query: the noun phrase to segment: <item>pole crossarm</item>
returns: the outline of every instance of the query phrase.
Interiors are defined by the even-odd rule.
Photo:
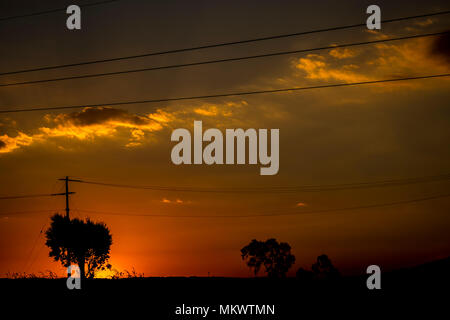
[[[67,193],[54,193],[56,194],[51,194],[51,196],[55,196],[66,195],[66,194]],[[75,194],[77,192],[68,192],[67,194]]]
[[[65,181],[65,192],[63,193],[56,193],[51,195],[56,196],[65,195],[66,205],[66,209],[65,207],[66,214],[66,218],[70,219],[69,197],[69,195],[74,194],[76,193],[74,192],[69,192],[69,181],[73,181],[75,180],[70,180],[68,176],[64,177],[66,178],[61,178],[57,180],[61,181]]]

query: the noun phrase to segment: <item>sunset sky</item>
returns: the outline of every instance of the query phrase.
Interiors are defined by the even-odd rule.
[[[0,114],[0,196],[63,192],[63,176],[91,181],[142,186],[160,186],[214,188],[328,185],[433,176],[450,173],[450,81],[449,77],[390,83],[246,96],[94,108]],[[363,273],[368,265],[377,264],[386,270],[414,265],[450,256],[450,198],[445,198],[387,207],[286,216],[226,218],[216,216],[312,211],[394,202],[450,193],[450,180],[381,188],[299,193],[228,193],[156,191],[71,183],[71,216],[106,222],[113,236],[111,263],[116,270],[133,269],[148,276],[252,276],[240,256],[240,249],[253,239],[275,238],[290,244],[296,259],[291,275],[300,267],[309,268],[319,254],[327,254],[343,274]],[[61,12],[0,22],[0,72],[118,57],[361,23],[366,19],[365,9],[374,1],[150,1],[132,0],[82,8],[82,31],[68,31],[65,26],[66,14]],[[60,106],[105,104],[114,102],[264,90],[450,73],[449,34],[438,36],[200,66],[0,88],[0,110]],[[382,31],[369,31],[363,27],[211,49],[29,73],[0,76],[0,84],[243,56],[445,31],[450,29],[449,15],[382,24]],[[260,176],[259,165],[174,165],[170,160],[172,130],[180,127],[192,131],[194,120],[203,120],[203,128],[280,128],[280,169],[276,176]],[[51,270],[63,276],[63,266],[49,258],[42,231],[49,227],[49,215],[64,211],[64,197],[43,197],[0,201],[0,278],[8,272],[36,272]],[[448,10],[448,1],[377,1],[384,20]],[[0,3],[0,18],[62,7],[74,1],[31,1],[7,0]],[[38,210],[46,211],[23,214],[17,212]],[[183,217],[201,214],[201,218]]]

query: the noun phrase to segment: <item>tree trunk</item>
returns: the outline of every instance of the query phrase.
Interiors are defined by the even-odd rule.
[[[86,257],[82,256],[78,258],[78,264],[80,271],[80,277],[81,279],[85,279],[85,258]]]

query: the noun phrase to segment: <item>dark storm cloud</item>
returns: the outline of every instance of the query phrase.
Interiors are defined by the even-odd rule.
[[[79,112],[75,112],[68,114],[63,114],[56,117],[55,121],[62,124],[69,124],[77,126],[88,126],[92,125],[103,124],[112,121],[117,121],[131,124],[139,126],[140,125],[144,125],[148,123],[150,119],[136,115],[134,115],[129,113],[125,110],[107,107],[101,108],[86,108]]]
[[[445,61],[446,63],[450,65],[450,31],[437,37],[433,43],[431,47],[431,53],[436,57],[440,59]]]

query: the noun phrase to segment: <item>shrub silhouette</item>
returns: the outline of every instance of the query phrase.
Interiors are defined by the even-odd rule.
[[[340,274],[337,268],[335,268],[330,260],[327,255],[324,254],[317,257],[317,261],[312,266],[312,271],[306,270],[300,267],[296,273],[296,278],[301,281],[302,284],[308,285],[318,281],[322,283],[330,283],[340,278]]]
[[[70,219],[59,214],[56,214],[51,217],[51,224],[49,228],[46,232],[46,244],[50,249],[49,256],[54,258],[55,261],[59,261],[66,267],[75,263],[80,267],[80,278],[93,278],[97,270],[111,269],[111,265],[107,264],[110,257],[110,247],[112,243],[112,237],[109,230],[103,222],[95,223],[88,218],[86,221],[78,219]],[[87,266],[87,270],[85,273],[85,266]]]
[[[246,261],[248,267],[254,271],[255,276],[257,275],[261,267],[264,266],[267,276],[272,278],[285,277],[287,272],[294,263],[295,261],[295,256],[290,253],[291,248],[289,244],[284,242],[278,243],[276,239],[269,239],[266,241],[258,241],[254,239],[246,246],[241,249],[241,258]]]
[[[312,272],[314,273],[314,277],[318,280],[332,281],[333,280],[340,278],[340,274],[338,270],[334,267],[331,261],[328,257],[328,256],[323,254],[317,257],[317,262],[312,265]]]

